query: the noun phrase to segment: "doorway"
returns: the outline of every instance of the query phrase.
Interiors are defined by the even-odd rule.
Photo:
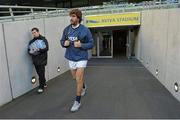
[[[94,44],[94,46],[92,50],[92,57],[95,58],[127,58],[129,59],[135,56],[135,39],[137,39],[136,36],[137,38],[138,28],[137,30],[133,28],[128,27],[118,28],[113,27],[105,30],[103,29],[93,29],[91,30],[93,34]]]
[[[128,36],[127,38],[128,34],[128,30],[114,30],[113,33],[113,57],[116,58],[122,57],[126,57],[127,51],[127,40]]]
[[[112,32],[110,31],[99,31],[93,34],[94,43],[94,46],[92,50],[92,57],[99,58],[113,58],[113,39]]]

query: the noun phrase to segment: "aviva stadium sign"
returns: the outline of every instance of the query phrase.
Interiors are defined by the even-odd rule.
[[[132,13],[127,13],[119,14],[115,14],[99,15],[93,15],[85,16],[85,25],[88,27],[99,27],[114,26],[123,26],[136,25],[140,25],[140,22],[141,16],[140,12],[134,12]]]

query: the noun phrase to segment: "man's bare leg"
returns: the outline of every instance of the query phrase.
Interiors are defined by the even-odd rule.
[[[78,68],[76,72],[76,94],[77,96],[81,96],[81,92],[83,87],[83,82],[84,72],[84,68]]]
[[[77,69],[73,70],[71,70],[71,75],[72,73],[73,80],[76,80],[76,73]]]
[[[83,86],[83,82],[84,72],[84,68],[78,68],[76,71],[76,99],[71,109],[71,112],[74,112],[78,110],[81,105],[81,94]]]

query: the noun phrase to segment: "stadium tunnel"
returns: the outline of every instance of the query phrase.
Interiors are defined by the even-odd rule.
[[[124,13],[122,14],[117,14],[105,15],[87,16],[85,21],[86,27],[87,25],[90,29],[92,33],[94,39],[94,43],[95,45],[91,52],[92,58],[118,58],[127,57],[128,59],[131,58],[135,57],[135,44],[139,29],[140,23],[140,17],[141,19],[140,13]]]

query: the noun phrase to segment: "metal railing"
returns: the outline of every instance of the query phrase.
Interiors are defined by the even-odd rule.
[[[0,5],[0,22],[3,21],[12,21],[19,20],[32,19],[48,17],[65,16],[67,16],[70,9],[64,8],[43,7],[38,7],[20,6],[4,6]],[[104,5],[88,7],[82,7],[78,8],[83,12],[84,15],[89,15],[106,14],[110,14],[126,12],[133,12],[146,10],[157,9],[165,9],[176,8],[180,8],[180,0],[179,1],[179,2],[172,3],[160,2],[150,2],[147,4],[142,3],[132,4],[122,4]]]
[[[0,21],[9,21],[7,20],[12,21],[22,19],[32,19],[46,17],[50,16],[48,17],[56,16],[60,14],[61,15],[66,15],[67,11],[66,13],[67,9],[65,8],[61,8],[45,7],[38,7],[22,6],[8,6],[0,5]]]
[[[111,14],[115,13],[130,12],[141,11],[145,10],[158,9],[167,9],[176,8],[180,8],[180,2],[172,3],[161,2],[160,4],[159,2],[153,3],[153,2],[150,4],[144,4],[140,3],[136,4],[123,4],[111,5],[99,6],[95,6],[90,8],[88,7],[89,8],[83,7],[85,8],[80,8],[83,12],[85,15],[89,15],[106,14]]]

